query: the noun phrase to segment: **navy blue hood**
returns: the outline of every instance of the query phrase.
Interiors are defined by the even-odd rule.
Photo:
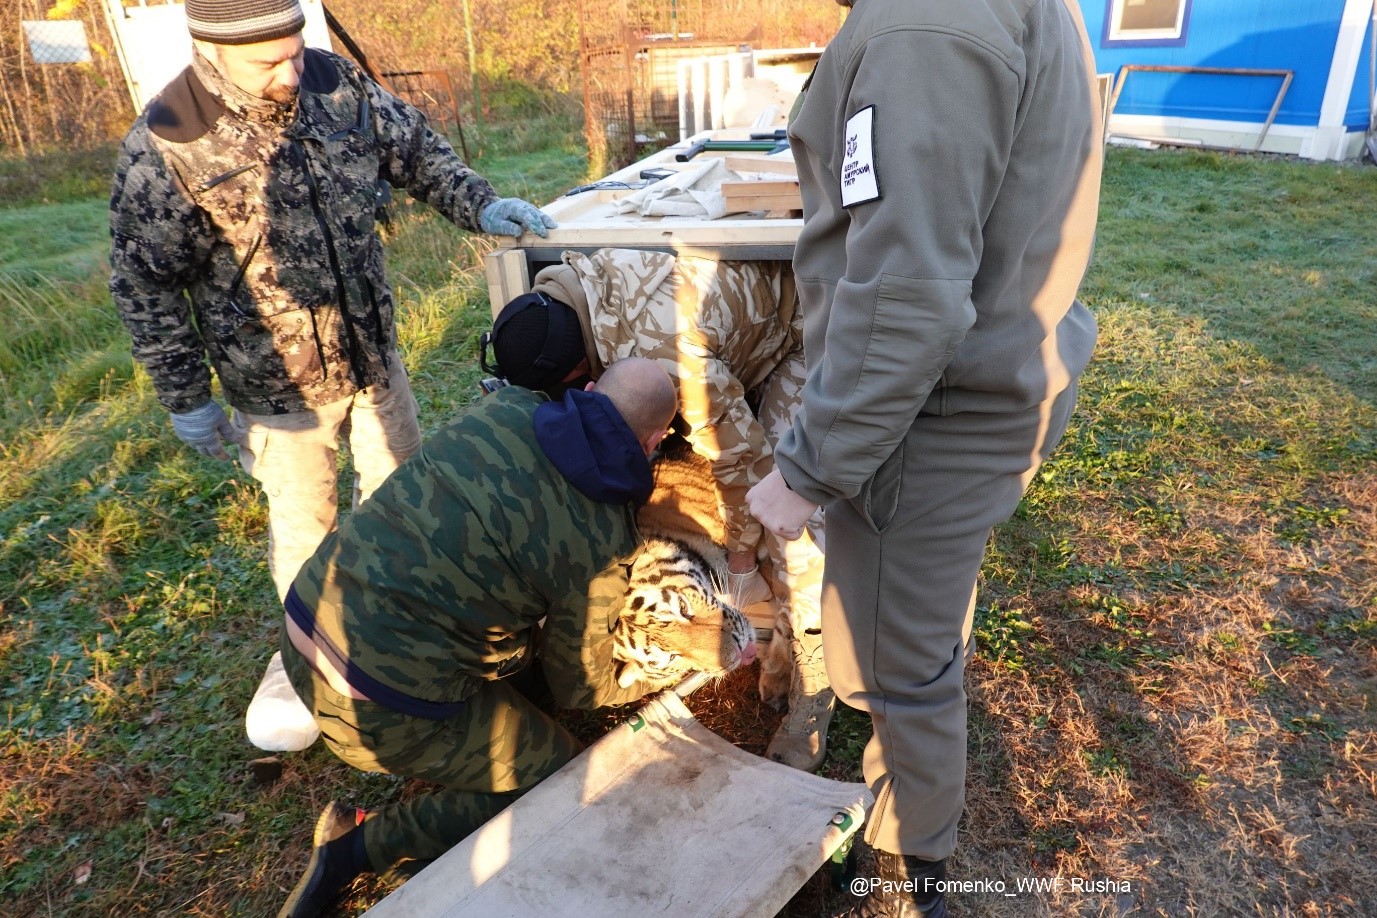
[[[638,507],[647,501],[653,489],[653,476],[649,462],[636,437],[609,399],[600,393],[571,389],[564,394],[562,401],[547,401],[537,408],[534,417],[534,430],[541,449],[559,471],[580,492],[597,503],[624,504],[631,500]]]

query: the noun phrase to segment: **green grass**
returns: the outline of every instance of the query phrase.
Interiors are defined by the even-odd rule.
[[[1245,343],[1260,357],[1295,372],[1314,372],[1370,401],[1377,390],[1377,354],[1361,345],[1377,336],[1377,302],[1370,294],[1377,277],[1372,240],[1358,212],[1372,194],[1373,170],[1357,165],[1314,164],[1243,158],[1203,152],[1137,153],[1116,150],[1108,184],[1112,238],[1113,258],[1104,257],[1103,247],[1082,295],[1101,304],[1135,304],[1164,319],[1201,320],[1211,337]]]
[[[1377,864],[1365,840],[1376,817],[1377,729],[1370,675],[1377,663],[1377,314],[1373,296],[1377,170],[1208,153],[1110,150],[1097,252],[1082,294],[1101,322],[1101,339],[1070,434],[990,548],[978,611],[967,810],[953,876],[1104,876],[1135,881],[1132,905],[1142,912],[1371,914],[1377,907]],[[105,293],[105,180],[94,155],[58,184],[50,165],[0,167],[0,476],[0,895],[6,914],[272,914],[303,866],[312,816],[332,796],[376,805],[408,792],[404,782],[351,771],[318,747],[286,758],[283,780],[260,788],[250,777],[241,720],[281,621],[266,570],[264,501],[243,473],[190,453],[174,439]],[[476,396],[476,337],[490,319],[481,259],[491,245],[403,199],[386,238],[403,345],[428,430]],[[588,179],[577,130],[553,118],[471,132],[475,166],[505,194],[545,201]],[[870,722],[851,710],[839,712],[825,774],[857,781]],[[1102,913],[1113,902],[1058,893],[1040,903],[1051,914]],[[1030,904],[959,895],[963,914],[1024,915]],[[386,886],[362,885],[347,908],[361,912]]]
[[[0,209],[29,207],[36,205],[84,201],[108,198],[118,147],[112,143],[89,149],[70,151],[49,151],[26,158],[0,155]]]

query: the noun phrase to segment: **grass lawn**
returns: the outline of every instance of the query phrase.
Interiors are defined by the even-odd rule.
[[[1061,876],[1039,892],[955,894],[962,915],[1377,915],[1377,341],[1376,169],[1208,153],[1110,149],[1096,259],[1082,292],[1102,327],[1073,428],[1012,521],[998,531],[984,572],[977,621],[979,655],[968,676],[971,720],[967,810],[951,878],[1005,883]],[[74,177],[0,201],[0,897],[5,915],[273,915],[305,864],[313,816],[333,797],[373,806],[415,791],[407,782],[349,770],[321,747],[283,757],[282,779],[258,785],[241,722],[282,618],[265,568],[265,504],[246,475],[180,447],[129,349],[105,290],[105,203],[100,182]],[[432,430],[477,394],[476,340],[490,316],[480,258],[492,242],[465,235],[426,210],[403,206],[389,235],[389,264],[423,426]],[[479,169],[503,192],[545,201],[589,178],[575,133],[534,123],[471,138]],[[778,718],[755,699],[752,668],[694,696],[701,720],[746,748],[761,752]],[[869,721],[841,710],[822,774],[856,780]],[[822,876],[803,888],[784,914],[812,917],[833,898]],[[377,879],[358,884],[343,913],[359,914],[391,887]],[[590,736],[612,721],[587,717],[578,726]]]

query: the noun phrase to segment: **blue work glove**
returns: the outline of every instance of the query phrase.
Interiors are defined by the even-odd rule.
[[[223,446],[223,441],[237,442],[236,433],[222,408],[213,400],[189,412],[171,414],[171,423],[178,438],[205,456],[225,460],[232,459]]]
[[[548,230],[557,227],[556,221],[528,202],[518,198],[503,198],[495,201],[484,207],[479,216],[480,228],[487,233],[519,237],[525,231],[530,231],[543,238],[548,235]]]

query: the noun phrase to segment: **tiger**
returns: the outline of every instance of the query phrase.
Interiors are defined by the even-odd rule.
[[[628,594],[613,631],[614,659],[619,662],[618,685],[628,688],[639,679],[660,686],[672,684],[693,671],[719,677],[756,658],[755,629],[725,594],[726,554],[710,468],[680,437],[662,445],[655,463],[655,488],[650,501],[636,514],[641,543],[630,570]]]

